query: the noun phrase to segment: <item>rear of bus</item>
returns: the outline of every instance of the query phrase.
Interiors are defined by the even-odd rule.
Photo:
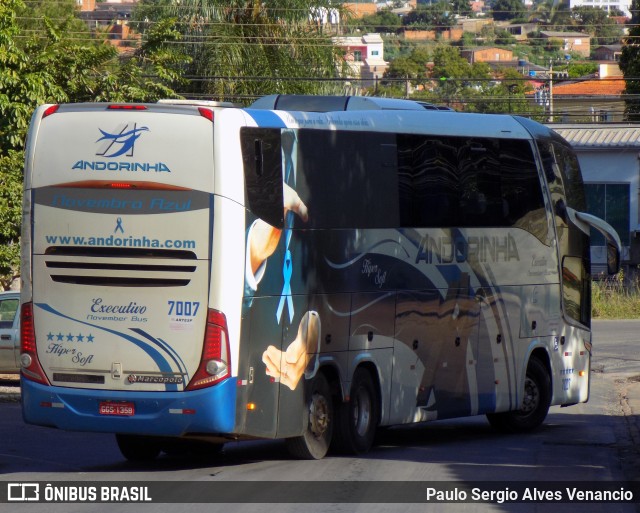
[[[22,403],[25,422],[72,430],[171,436],[189,433],[229,433],[234,427],[235,388],[231,375],[227,319],[221,306],[210,303],[212,250],[214,235],[214,109],[189,106],[95,104],[41,106],[34,115],[28,137],[25,176],[22,270]]]

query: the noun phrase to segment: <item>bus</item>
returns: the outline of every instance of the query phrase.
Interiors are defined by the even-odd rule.
[[[529,431],[541,425],[551,405],[567,406],[588,401],[592,343],[590,325],[590,230],[598,230],[607,238],[610,274],[620,266],[620,239],[607,223],[587,213],[579,164],[570,146],[552,130],[524,117],[432,110],[410,100],[275,95],[261,98],[248,108],[197,102],[142,104],[99,103],[43,105],[33,115],[27,140],[22,237],[21,340],[22,410],[26,423],[68,430],[113,433],[125,459],[146,461],[177,450],[219,451],[225,442],[249,439],[285,439],[288,450],[298,458],[320,459],[330,450],[357,455],[371,449],[377,428],[483,414],[500,431]]]

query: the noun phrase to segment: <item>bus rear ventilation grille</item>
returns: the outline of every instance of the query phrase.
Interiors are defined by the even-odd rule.
[[[188,285],[191,280],[187,279],[157,278],[123,277],[93,276],[54,275],[53,275],[51,275],[51,279],[56,282],[63,283],[80,285],[99,286],[130,287],[182,287]]]
[[[68,246],[51,246],[46,249],[45,254],[48,255],[63,256],[105,258],[129,258],[162,259],[196,260],[197,256],[194,252],[185,250],[156,249],[152,248],[122,248],[100,247]]]

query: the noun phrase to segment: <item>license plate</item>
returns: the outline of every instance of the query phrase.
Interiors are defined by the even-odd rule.
[[[129,402],[101,402],[99,405],[99,415],[120,416],[131,416],[135,415],[135,407],[133,403]]]

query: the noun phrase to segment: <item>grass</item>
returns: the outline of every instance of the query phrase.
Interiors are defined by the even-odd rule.
[[[603,319],[629,319],[640,318],[640,280],[637,276],[632,280],[625,279],[624,273],[622,271],[617,275],[597,281],[593,280],[592,287],[592,317]]]

